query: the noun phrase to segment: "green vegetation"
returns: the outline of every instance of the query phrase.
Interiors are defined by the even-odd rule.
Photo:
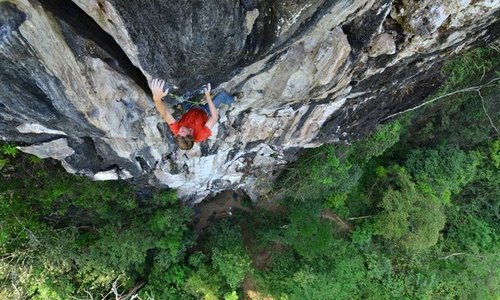
[[[178,203],[174,191],[136,190],[122,182],[92,182],[85,178],[68,175],[51,160],[42,160],[20,153],[13,144],[0,144],[0,299],[128,299],[135,295],[143,299],[291,299],[498,299],[500,295],[500,138],[497,131],[500,115],[498,99],[500,54],[493,49],[474,49],[446,64],[442,70],[449,79],[431,99],[473,86],[482,88],[453,94],[383,125],[370,135],[351,145],[329,145],[305,151],[300,158],[286,169],[275,183],[268,204],[258,203],[212,224],[206,232],[197,237],[189,223],[194,212]]]
[[[72,295],[104,297],[115,284],[119,293],[131,288],[146,279],[152,264],[169,266],[178,262],[189,245],[186,222],[190,219],[189,210],[165,199],[173,198],[171,192],[160,194],[144,206],[129,186],[116,182],[92,182],[85,178],[72,176],[57,168],[49,161],[42,162],[25,155],[20,155],[17,159],[9,161],[2,171],[0,185],[0,252],[2,258],[0,262],[0,298],[65,299]],[[9,145],[1,149],[12,149]]]
[[[287,208],[287,221],[274,228],[255,228],[255,236],[267,236],[257,231],[268,231],[267,249],[280,249],[271,256],[266,266],[255,271],[256,284],[262,294],[291,299],[497,299],[500,295],[500,276],[497,269],[500,258],[499,220],[500,188],[498,120],[500,120],[498,98],[500,54],[490,49],[475,49],[443,67],[450,80],[431,99],[472,86],[482,86],[479,93],[475,90],[456,94],[450,99],[444,98],[397,120],[383,125],[374,133],[349,147],[338,145],[328,145],[308,151],[285,171],[277,182],[276,196]],[[344,288],[336,289],[336,283]],[[490,119],[498,122],[492,125]]]

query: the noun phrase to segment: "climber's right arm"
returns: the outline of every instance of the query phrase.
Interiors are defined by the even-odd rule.
[[[153,79],[151,82],[150,87],[151,90],[153,95],[153,99],[156,107],[160,114],[167,124],[172,124],[176,121],[167,109],[165,105],[162,101],[162,98],[166,96],[168,93],[168,88],[164,91],[163,89],[165,84],[164,80],[157,79]]]

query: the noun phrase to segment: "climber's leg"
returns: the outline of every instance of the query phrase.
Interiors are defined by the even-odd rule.
[[[224,91],[222,91],[216,95],[213,100],[215,107],[217,108],[222,104],[231,105],[233,102],[235,98],[235,97],[230,95],[226,92]]]

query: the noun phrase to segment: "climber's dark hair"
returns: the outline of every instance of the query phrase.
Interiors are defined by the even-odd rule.
[[[174,140],[176,144],[180,149],[184,150],[188,150],[192,148],[194,143],[194,137],[191,135],[183,136],[177,135],[179,136],[175,136]]]

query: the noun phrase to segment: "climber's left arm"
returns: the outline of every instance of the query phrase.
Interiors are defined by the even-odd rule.
[[[204,90],[205,94],[205,95],[210,112],[210,117],[206,123],[205,126],[211,129],[217,122],[219,118],[219,116],[210,94],[211,90],[211,86],[209,82]]]

